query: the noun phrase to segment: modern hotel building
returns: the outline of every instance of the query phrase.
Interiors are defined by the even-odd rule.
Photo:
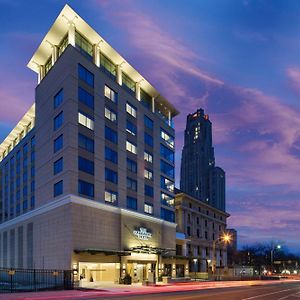
[[[135,282],[164,274],[184,276],[188,274],[187,260],[176,256],[176,231],[174,201],[174,132],[172,119],[178,114],[177,110],[139,73],[75,12],[67,4],[61,12],[28,63],[28,67],[38,74],[38,79],[34,104],[2,143],[0,147],[0,266],[18,268],[76,269],[85,281],[117,281],[126,273],[130,274]]]

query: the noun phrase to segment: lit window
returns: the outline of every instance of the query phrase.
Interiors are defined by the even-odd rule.
[[[172,148],[174,148],[174,137],[173,137],[167,133],[167,132],[162,129],[161,130],[161,138]]]
[[[154,162],[153,161],[153,157],[149,152],[145,151],[144,154],[144,160],[150,163]]]
[[[145,169],[144,172],[144,176],[146,179],[153,180],[153,172],[151,170]]]
[[[136,145],[135,145],[128,141],[126,141],[126,150],[134,154],[137,154],[137,149]]]
[[[161,195],[161,202],[162,204],[167,206],[174,207],[174,197],[172,196],[162,192]]]
[[[117,96],[118,94],[116,92],[106,85],[105,85],[104,89],[104,93],[105,97],[116,103],[117,103]]]
[[[94,123],[93,119],[84,114],[80,112],[78,114],[78,120],[79,124],[80,124],[92,130],[94,130]]]
[[[144,212],[148,214],[153,214],[153,205],[151,204],[145,203],[144,206]]]
[[[174,182],[162,176],[161,177],[161,188],[166,190],[170,192],[174,192]]]
[[[118,121],[117,120],[117,114],[111,110],[109,108],[105,107],[105,117],[111,121],[114,122]]]
[[[136,118],[136,114],[137,112],[136,108],[127,102],[126,105],[126,112],[128,113],[135,118]]]
[[[118,194],[117,192],[109,191],[110,190],[105,190],[105,202],[112,203],[116,203],[118,199]]]

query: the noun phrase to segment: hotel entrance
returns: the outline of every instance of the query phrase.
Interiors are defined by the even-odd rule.
[[[94,287],[101,284],[110,283],[116,283],[119,281],[120,271],[120,263],[99,263],[83,262],[79,262],[79,275],[80,283],[82,287]]]
[[[152,281],[154,279],[155,269],[155,263],[137,262],[129,262],[127,265],[127,272],[132,278],[132,283],[141,283],[144,281],[148,280]]]

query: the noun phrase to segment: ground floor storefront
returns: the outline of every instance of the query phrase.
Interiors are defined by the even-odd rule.
[[[77,279],[81,287],[90,287],[97,286],[108,283],[123,284],[131,284],[140,283],[144,284],[162,281],[162,277],[166,276],[170,278],[183,278],[189,276],[188,267],[188,260],[183,258],[177,259],[173,257],[168,258],[164,257],[159,254],[133,253],[135,252],[114,254],[105,252],[101,252],[101,249],[96,255],[96,250],[93,250],[92,254],[88,252],[77,253],[74,257],[73,267],[77,275]]]

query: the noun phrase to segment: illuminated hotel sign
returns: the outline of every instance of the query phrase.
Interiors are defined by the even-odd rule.
[[[139,238],[137,239],[144,240],[148,240],[152,237],[152,233],[147,230],[147,228],[141,227],[137,228],[137,229],[133,231],[133,234]]]

